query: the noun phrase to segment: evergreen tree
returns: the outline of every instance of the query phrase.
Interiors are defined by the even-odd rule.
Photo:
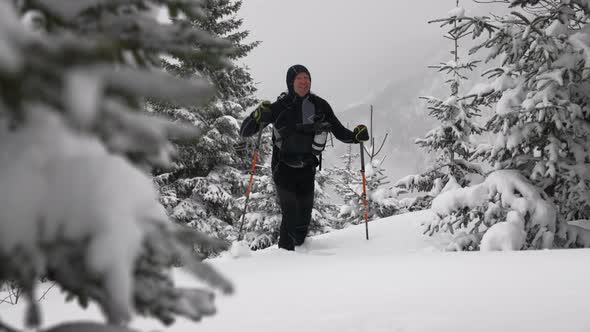
[[[312,219],[309,228],[309,235],[311,236],[326,233],[339,227],[337,219],[338,212],[337,207],[331,199],[327,191],[332,175],[330,171],[326,170],[318,170],[316,174],[315,183],[314,202],[312,214]]]
[[[463,186],[469,184],[468,174],[480,174],[479,167],[469,162],[473,148],[470,137],[481,133],[482,128],[473,121],[480,112],[477,101],[468,102],[468,96],[464,94],[462,90],[467,72],[473,71],[479,61],[466,60],[460,56],[460,40],[472,34],[476,37],[485,29],[490,29],[482,19],[465,16],[465,10],[459,6],[459,1],[457,0],[455,9],[449,12],[448,17],[431,21],[429,23],[441,23],[441,27],[448,27],[444,37],[453,41],[453,47],[450,53],[453,57],[448,61],[432,67],[444,73],[449,77],[446,82],[450,85],[450,94],[447,98],[427,97],[420,97],[427,102],[430,115],[438,120],[440,124],[427,133],[425,137],[416,140],[416,144],[436,154],[435,164],[428,168],[426,172],[401,181],[397,185],[401,187],[405,185],[408,190],[428,191],[437,188],[441,189],[451,178],[455,178]],[[472,31],[468,31],[471,26],[476,28]],[[437,191],[431,191],[433,195],[437,195]]]
[[[244,219],[243,233],[243,237],[253,250],[263,249],[272,246],[278,242],[280,227],[282,216],[274,182],[272,176],[271,160],[272,142],[271,136],[273,132],[268,129],[264,129],[258,163],[255,173],[250,195],[250,198]],[[243,211],[243,205],[245,201],[245,194],[249,175],[242,177],[243,181],[243,189],[239,200],[241,211]],[[240,224],[242,223],[242,219],[240,219]]]
[[[164,67],[170,72],[181,77],[203,77],[210,81],[217,89],[216,97],[206,105],[184,109],[165,104],[155,104],[154,108],[158,111],[173,114],[175,117],[192,121],[204,129],[205,135],[201,144],[181,146],[177,169],[173,173],[173,178],[188,178],[198,176],[207,176],[211,170],[220,165],[236,166],[241,167],[247,164],[242,155],[235,153],[233,147],[240,139],[238,134],[239,126],[237,119],[241,118],[243,112],[256,103],[254,96],[256,89],[247,69],[236,62],[248,54],[259,42],[243,43],[250,33],[246,30],[240,30],[243,20],[236,18],[242,4],[242,0],[206,0],[203,5],[207,15],[174,20],[188,24],[230,42],[233,47],[225,54],[231,62],[231,66],[222,66],[218,63],[204,62],[199,57],[175,56],[164,60]],[[211,49],[205,52],[212,53]]]
[[[357,170],[353,169],[353,163],[359,158],[359,154],[353,154],[352,149],[352,145],[346,145],[347,152],[340,157],[343,165],[341,167],[337,167],[332,171],[333,175],[330,179],[335,191],[341,198],[342,202],[335,227],[338,228],[343,228],[350,225],[362,215],[358,203],[359,198],[353,184],[355,177],[359,176]]]
[[[353,168],[353,163],[358,160],[359,154],[353,154],[352,151],[353,146],[349,144],[347,152],[341,158],[344,165],[335,169],[332,177],[332,181],[336,192],[342,197],[343,203],[340,208],[335,228],[342,228],[354,224],[359,224],[364,222],[364,213],[365,209],[362,197],[362,181],[359,170]],[[369,220],[387,217],[394,215],[399,209],[399,203],[397,199],[398,194],[404,191],[390,186],[385,171],[381,166],[381,160],[374,159],[366,165],[366,183],[367,197],[369,212]]]
[[[382,161],[374,158],[370,165],[367,166],[367,190],[369,202],[369,208],[373,219],[384,218],[397,214],[400,209],[400,205],[397,198],[400,193],[406,193],[405,189],[396,188],[391,185],[387,175],[385,173],[385,169],[381,167]]]
[[[567,228],[567,221],[589,218],[588,199],[588,169],[590,157],[588,151],[589,120],[588,89],[588,41],[589,36],[588,19],[589,10],[584,2],[536,1],[519,0],[510,2],[510,7],[520,7],[522,11],[514,11],[506,17],[500,18],[494,33],[471,51],[489,50],[488,60],[499,59],[502,65],[486,71],[492,82],[479,88],[474,98],[494,106],[495,113],[487,124],[487,128],[496,135],[492,144],[481,145],[472,156],[489,161],[495,169],[516,169],[526,179],[536,185],[546,201],[554,201],[557,208],[558,227]],[[499,203],[498,197],[491,197],[489,206],[460,212],[471,215],[473,222],[464,224],[474,232],[481,232],[473,224],[489,219],[487,226],[505,218],[507,212]],[[529,215],[524,215],[524,226],[527,233],[527,245],[538,248],[538,242],[552,240],[556,229],[554,220],[542,226]]]
[[[378,148],[375,141],[373,122],[373,107],[371,104],[370,111],[370,126],[369,130],[370,134],[369,145],[364,147],[364,153],[368,162],[365,166],[366,170],[366,181],[367,199],[370,219],[387,217],[393,215],[398,209],[398,203],[395,198],[400,190],[390,187],[386,187],[389,183],[385,171],[381,166],[383,161],[376,158],[382,150],[388,135],[386,133]],[[364,214],[365,209],[362,197],[362,183],[360,171],[360,164],[355,167],[354,163],[360,163],[360,153],[352,153],[353,145],[348,145],[346,154],[341,157],[344,166],[335,169],[332,182],[336,191],[343,198],[343,203],[340,207],[337,225],[340,228],[353,224],[364,222]]]
[[[353,169],[353,163],[359,156],[359,154],[352,154],[352,145],[350,144],[346,146],[347,152],[340,157],[342,163],[342,167],[336,167],[333,172],[336,174],[331,178],[334,180],[335,190],[341,197],[346,198],[350,191],[350,187],[352,183],[354,177],[357,171]]]
[[[151,178],[139,168],[169,167],[172,153],[168,139],[189,140],[199,136],[200,130],[139,113],[145,96],[186,105],[202,103],[213,91],[205,80],[184,81],[166,74],[156,68],[160,55],[174,53],[194,56],[209,47],[224,49],[230,45],[186,24],[161,25],[153,16],[154,5],[163,6],[190,17],[197,17],[201,11],[197,1],[139,1],[129,2],[75,1],[45,1],[0,2],[0,39],[3,45],[0,60],[0,245],[0,283],[15,282],[21,285],[28,301],[26,324],[34,328],[40,324],[39,304],[34,297],[37,280],[43,276],[55,282],[82,306],[95,301],[110,324],[125,325],[135,312],[156,318],[169,325],[180,315],[198,321],[204,316],[213,314],[213,292],[209,289],[177,288],[171,278],[171,268],[180,263],[211,287],[230,293],[232,285],[210,267],[191,257],[189,246],[194,243],[216,247],[225,245],[170,222],[158,202]],[[101,327],[78,324],[71,328],[82,330]],[[201,61],[219,62],[218,58],[206,56]]]
[[[369,163],[365,165],[367,182],[366,186],[369,206],[371,213],[376,218],[380,218],[389,217],[399,210],[399,205],[396,198],[399,192],[406,191],[403,189],[399,189],[388,186],[390,182],[385,174],[385,170],[382,166],[385,156],[381,160],[377,159],[384,146],[388,136],[387,132],[377,148],[373,118],[373,107],[371,104],[370,111],[370,143],[368,147],[364,146],[364,150],[365,154],[368,158]]]
[[[400,205],[397,199],[398,194],[406,191],[403,189],[399,189],[392,186],[388,186],[387,175],[385,175],[384,170],[381,166],[381,160],[375,159],[368,163],[365,168],[368,215],[369,221],[394,215],[400,210]],[[362,196],[362,179],[360,175],[360,171],[357,171],[349,187],[349,192],[344,195],[346,199],[345,204],[341,207],[339,217],[344,218],[345,223],[359,224],[364,222],[365,208]]]
[[[165,104],[153,103],[153,110],[170,114],[177,118],[190,120],[204,130],[204,136],[198,143],[180,146],[176,166],[170,173],[160,174],[157,179],[161,186],[160,191],[169,213],[179,220],[194,226],[200,230],[222,238],[231,238],[236,231],[232,227],[240,216],[240,203],[236,201],[244,192],[243,184],[240,180],[242,171],[248,169],[250,149],[243,151],[235,151],[234,146],[240,141],[239,132],[239,121],[246,109],[256,103],[253,94],[256,90],[252,79],[246,68],[238,65],[236,61],[247,55],[259,42],[243,43],[249,32],[241,29],[242,21],[236,17],[243,1],[225,0],[208,0],[203,3],[208,15],[174,20],[183,22],[231,42],[232,51],[226,54],[232,63],[229,67],[201,61],[199,57],[190,58],[177,56],[164,60],[165,68],[170,72],[181,77],[197,76],[208,78],[217,88],[217,93],[214,99],[205,106],[186,108],[180,108]]]
[[[486,126],[497,135],[492,145],[483,146],[477,151],[477,155],[491,162],[496,169],[517,169],[550,197],[554,197],[558,210],[558,220],[562,223],[572,220],[590,218],[589,165],[589,109],[588,70],[590,49],[587,42],[590,33],[589,18],[590,10],[585,1],[538,1],[519,0],[511,2],[510,7],[519,7],[524,11],[515,11],[499,24],[499,29],[484,43],[473,50],[490,49],[489,59],[499,58],[502,62],[501,67],[489,69],[490,78],[496,79],[486,88],[483,98],[495,105],[495,114]]]

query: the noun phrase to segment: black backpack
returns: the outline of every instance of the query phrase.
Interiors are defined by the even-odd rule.
[[[331,128],[331,124],[325,120],[325,114],[320,108],[315,108],[314,122],[310,124],[297,124],[293,126],[286,125],[282,128],[273,127],[273,144],[280,150],[280,161],[284,162],[292,167],[303,167],[309,163],[308,155],[314,155],[321,171],[321,157],[327,142],[327,138]],[[292,107],[285,98],[289,95],[284,92],[277,98],[277,101],[282,102],[286,112]]]

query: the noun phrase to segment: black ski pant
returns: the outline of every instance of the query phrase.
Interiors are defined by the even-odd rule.
[[[314,195],[315,173],[315,167],[311,165],[301,168],[293,168],[281,163],[277,167],[273,177],[275,182],[282,214],[278,244],[279,248],[283,248],[289,250],[294,250],[294,246],[298,246],[303,243],[307,235],[312,213]]]

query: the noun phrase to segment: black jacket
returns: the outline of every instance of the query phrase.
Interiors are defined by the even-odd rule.
[[[271,110],[270,121],[273,125],[273,143],[275,143],[279,136],[287,137],[291,137],[300,131],[301,125],[304,123],[302,106],[306,97],[314,105],[316,117],[315,122],[320,121],[329,123],[331,133],[339,140],[345,143],[358,143],[354,138],[353,132],[344,127],[336,117],[328,102],[318,96],[313,94],[309,94],[305,97],[301,97],[295,94],[287,94],[271,104]],[[293,150],[285,147],[283,149],[279,148],[277,144],[273,144],[273,151],[272,166],[274,171],[279,161],[287,161],[288,165],[291,160],[286,159],[298,158],[306,164],[310,164],[317,165],[318,161],[316,157],[310,153],[304,152],[286,155],[286,151],[280,150]],[[242,124],[240,131],[240,135],[244,137],[252,136],[262,129],[260,125],[255,121],[252,115],[247,117]],[[309,144],[304,136],[297,136],[298,141],[295,144],[305,147]]]

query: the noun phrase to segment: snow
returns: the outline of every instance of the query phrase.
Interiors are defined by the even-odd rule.
[[[577,219],[579,220],[574,220],[568,221],[568,224],[578,226],[585,229],[590,230],[590,220],[584,219]]]
[[[564,69],[555,69],[553,71],[541,74],[537,76],[537,80],[540,81],[547,79],[548,80],[552,80],[558,84],[558,85],[563,87],[564,83],[563,79]]]
[[[416,197],[405,197],[398,201],[400,207],[404,208],[408,208],[409,207],[416,201]]]
[[[519,250],[525,245],[526,233],[524,229],[524,219],[522,215],[515,211],[510,211],[507,215],[507,220],[504,222],[500,222],[492,225],[482,237],[480,250],[484,251],[503,250]]]
[[[465,16],[465,9],[462,7],[458,7],[454,8],[448,12],[448,16],[449,18],[453,18],[454,17],[458,19],[466,17]]]
[[[375,168],[372,162],[371,161],[366,161],[365,166],[365,174],[367,178],[368,178],[375,175]]]
[[[501,97],[495,106],[495,112],[500,115],[506,115],[513,112],[517,110],[517,109],[522,103],[524,99],[524,92],[522,86],[509,89],[505,90]]]
[[[443,217],[449,215],[453,212],[466,207],[471,208],[484,205],[484,203],[499,194],[502,205],[506,208],[519,212],[521,216],[529,215],[531,221],[535,224],[545,228],[549,231],[555,232],[556,214],[555,208],[549,201],[543,200],[538,190],[516,171],[512,170],[500,170],[492,173],[488,176],[484,182],[470,187],[447,191],[442,193],[433,200],[432,205],[432,209],[438,216]]]
[[[564,247],[568,247],[571,245],[575,244],[586,247],[590,247],[590,232],[587,228],[582,226],[578,221],[574,221],[570,222],[561,224],[556,235],[559,238],[566,240]]]
[[[479,331],[538,331],[586,331],[590,323],[590,316],[583,314],[590,309],[587,296],[590,292],[590,284],[585,281],[590,269],[586,263],[590,258],[590,249],[501,252],[443,252],[448,242],[444,237],[429,238],[421,235],[419,224],[434,216],[428,211],[421,211],[369,222],[370,241],[364,239],[364,224],[315,237],[308,253],[286,252],[275,248],[254,252],[252,257],[241,259],[223,258],[210,260],[211,264],[235,282],[237,291],[234,296],[216,298],[218,313],[198,323],[181,320],[166,329],[152,320],[136,319],[131,326],[144,331],[271,331],[279,329],[286,332],[313,331],[404,331],[408,332],[427,331],[472,332],[474,327]],[[93,304],[85,311],[70,303],[65,304],[58,290],[51,290],[41,302],[47,327],[61,320],[101,320],[100,313]],[[6,323],[22,325],[24,304],[13,306],[1,304],[0,314]],[[195,282],[180,271],[174,275],[179,285],[188,285]]]
[[[416,177],[418,177],[418,175],[408,175],[403,177],[393,184],[396,187],[410,188],[414,183]]]
[[[582,50],[584,54],[585,63],[587,68],[590,63],[590,25],[587,24],[581,29],[575,33],[569,36],[568,40],[577,52],[578,51]]]
[[[549,36],[557,37],[563,34],[563,35],[567,35],[568,34],[568,30],[567,25],[564,24],[559,21],[561,20],[554,20],[545,30],[546,35]]]
[[[484,83],[479,82],[474,85],[467,95],[475,95],[479,98],[486,96],[494,92],[494,89],[490,84]]]
[[[504,73],[497,78],[492,83],[492,88],[496,91],[503,91],[509,89],[514,88],[517,86],[517,82],[510,74],[510,69],[508,68],[503,68],[504,72]]]
[[[132,299],[133,287],[133,264],[141,248],[147,222],[167,221],[164,211],[157,202],[157,197],[151,178],[132,166],[120,156],[109,154],[97,139],[74,132],[65,125],[60,117],[50,111],[39,107],[28,112],[30,122],[20,130],[4,134],[0,140],[0,186],[3,190],[0,194],[0,252],[13,254],[22,253],[33,256],[32,267],[39,274],[44,274],[47,262],[55,258],[52,250],[44,251],[37,246],[39,242],[48,245],[68,241],[89,243],[85,247],[86,267],[90,272],[101,278],[109,298],[107,302],[122,321],[129,319],[133,311]],[[41,220],[44,227],[38,226]]]
[[[443,105],[448,106],[453,106],[457,107],[457,96],[449,96],[443,103]]]
[[[377,188],[379,189],[373,191],[369,193],[368,198],[370,200],[376,202],[381,205],[388,201],[389,201],[390,198],[393,198],[393,194],[391,190],[390,189],[382,188]]]
[[[338,216],[339,217],[351,214],[353,212],[353,208],[349,205],[341,205],[340,208]]]
[[[66,99],[68,103],[68,111],[72,114],[74,119],[85,128],[87,128],[93,124],[97,115],[98,107],[103,96],[102,93],[102,82],[94,76],[85,71],[79,70],[75,70],[68,73],[66,82],[68,94]]]
[[[294,247],[296,253],[309,253],[311,249],[312,250],[314,241],[313,238],[314,237],[310,237],[306,238],[303,244]]]
[[[246,242],[242,241],[237,241],[232,243],[232,245],[229,250],[229,254],[234,258],[248,257],[251,256],[252,252],[249,247],[249,246]]]
[[[437,178],[433,181],[433,185],[431,189],[428,193],[428,195],[434,197],[438,195],[443,189],[443,179],[441,178]]]
[[[460,186],[455,178],[456,177],[451,176],[450,177],[443,189],[442,188],[441,192],[445,192],[455,190],[463,188]]]

